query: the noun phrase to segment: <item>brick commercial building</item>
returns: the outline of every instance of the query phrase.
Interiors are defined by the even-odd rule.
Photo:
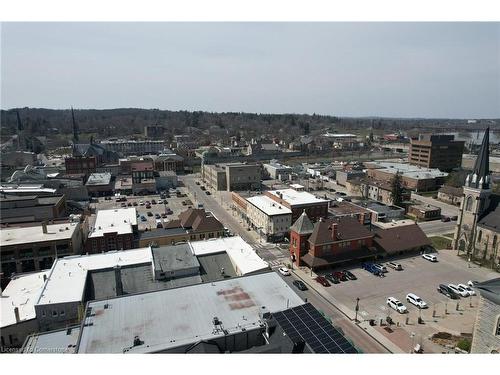
[[[266,241],[277,241],[281,240],[287,235],[292,222],[292,211],[288,208],[276,202],[272,199],[265,195],[261,195],[247,198],[246,216],[250,224],[261,236],[265,236]]]
[[[418,204],[414,205],[408,206],[408,210],[407,215],[411,216],[420,221],[426,221],[439,219],[441,216],[441,208],[427,204]]]
[[[253,190],[260,190],[261,180],[262,177],[261,166],[258,164],[236,163],[231,163],[227,164],[216,164],[212,165],[208,164],[203,164],[202,173],[202,177],[209,187],[218,191],[225,190],[230,191]]]
[[[336,219],[321,219],[313,225],[312,223],[304,212],[292,226],[290,230],[290,255],[293,262],[298,266],[306,265],[313,270],[347,262],[376,257],[380,252],[373,247],[373,240],[374,234],[367,229],[354,218],[348,217],[344,217]]]
[[[0,198],[0,221],[3,223],[26,222],[30,222],[48,220],[59,218],[66,216],[66,200],[64,195],[41,196],[33,195],[20,196],[3,194]]]
[[[400,173],[401,179],[402,187],[409,190],[416,191],[430,191],[437,190],[443,183],[448,174],[437,169],[433,169],[401,163],[383,162],[368,162],[364,164],[367,168],[367,176],[375,180],[392,181],[396,173]]]
[[[345,201],[334,201],[330,203],[329,213],[335,218],[346,217],[353,217],[357,219],[360,224],[370,224],[371,220],[371,212],[367,209],[351,202]]]
[[[33,226],[14,226],[5,227],[0,230],[0,240],[1,270],[3,277],[8,278],[14,273],[21,273],[42,270],[50,268],[54,260],[58,257],[81,254],[83,243],[82,225],[78,222],[72,222],[67,221],[54,224],[49,224],[43,222]]]
[[[408,160],[410,164],[428,168],[435,168],[446,171],[450,171],[461,166],[462,162],[462,156],[464,148],[464,141],[455,141],[453,135],[441,135],[421,134],[418,140],[411,140]]]
[[[106,172],[104,173],[94,173],[90,175],[85,185],[88,191],[88,195],[93,197],[108,196],[113,195],[114,189],[114,181],[110,172]]]
[[[91,174],[96,172],[97,164],[97,158],[94,156],[87,156],[89,157],[81,156],[77,156],[75,157],[69,157],[64,160],[65,164],[66,174],[70,175],[81,174],[85,175],[86,178]]]
[[[165,151],[161,154],[152,156],[154,163],[154,167],[155,171],[173,171],[178,174],[184,173],[184,158],[172,152],[167,152]]]
[[[265,191],[264,194],[276,202],[288,208],[292,211],[292,223],[296,221],[305,210],[306,213],[309,218],[314,221],[320,218],[326,218],[328,215],[329,200],[316,198],[314,195],[304,191],[297,191],[294,189],[284,189],[282,190],[277,190]]]
[[[195,241],[214,238],[218,238],[224,236],[224,226],[211,214],[202,209],[196,209],[190,208],[179,214],[178,220],[173,220],[164,224],[164,228],[154,229],[140,233],[138,242],[140,247],[152,245],[158,246],[171,245],[180,242]]]
[[[457,205],[460,206],[462,200],[463,194],[463,187],[457,187],[449,186],[445,185],[439,189],[437,197],[440,200],[449,204]]]
[[[132,249],[134,242],[134,237],[137,230],[136,208],[120,208],[122,209],[98,210],[94,225],[90,228],[88,239],[86,243],[86,251],[89,253],[97,253],[116,250]]]
[[[392,185],[390,180],[379,180],[366,178],[364,179],[358,179],[347,181],[346,186],[350,194],[366,198],[389,205],[393,205],[394,201],[392,195]],[[402,193],[402,201],[410,200],[411,196],[411,191],[404,189]]]

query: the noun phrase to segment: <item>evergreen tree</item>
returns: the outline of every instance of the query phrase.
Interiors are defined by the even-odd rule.
[[[393,205],[395,205],[399,206],[402,202],[403,198],[403,194],[402,181],[401,175],[398,171],[394,176],[392,180],[392,193]]]

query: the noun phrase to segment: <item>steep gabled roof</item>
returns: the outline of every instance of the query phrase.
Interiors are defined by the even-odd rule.
[[[382,249],[389,254],[397,253],[401,251],[405,251],[431,244],[431,242],[422,230],[416,223],[411,225],[399,226],[380,230],[375,233],[374,242],[376,246]]]
[[[476,188],[484,189],[488,189],[490,184],[489,157],[489,126],[485,132],[482,142],[480,150],[475,162],[472,174],[467,177],[466,181],[466,185]]]
[[[299,234],[308,234],[312,233],[314,229],[314,225],[308,217],[304,210],[302,214],[301,215],[291,227],[290,230],[295,232]]]
[[[490,194],[490,201],[489,205],[486,209],[481,215],[478,221],[478,226],[486,228],[495,232],[500,232],[500,195],[494,194]]]

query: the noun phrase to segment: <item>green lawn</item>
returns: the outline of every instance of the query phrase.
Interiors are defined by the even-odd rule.
[[[429,237],[432,243],[432,246],[437,249],[446,249],[449,244],[450,246],[452,241],[446,238],[439,236],[432,236],[434,237]]]

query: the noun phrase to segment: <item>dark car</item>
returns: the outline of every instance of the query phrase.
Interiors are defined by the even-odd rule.
[[[342,271],[347,278],[347,279],[352,280],[357,280],[357,277],[351,272],[347,270],[344,270]]]
[[[447,222],[451,221],[451,218],[447,216],[442,216],[441,219],[442,222]]]
[[[147,216],[152,217],[153,215],[154,214],[150,211],[148,211],[147,214]]]
[[[206,190],[205,186],[201,186],[200,189],[204,191]]]
[[[210,191],[206,191],[206,193],[205,191],[206,195],[211,195]]]
[[[159,213],[156,213],[155,216],[156,219],[160,219],[160,217],[161,217]]]
[[[451,216],[451,220],[453,221],[457,221],[458,217],[457,215],[453,215],[455,216]]]
[[[341,271],[338,271],[333,273],[333,276],[337,278],[341,281],[347,281],[348,279],[346,275]]]
[[[298,289],[302,291],[304,291],[308,290],[307,285],[306,287],[305,283],[300,280],[295,280],[293,283],[294,286]]]
[[[151,202],[153,204],[157,204],[156,200],[154,199],[152,199]]]
[[[197,184],[195,185],[200,185],[200,182],[198,181],[194,182]]]
[[[334,284],[339,284],[340,282],[340,280],[332,274],[326,274],[324,277],[329,281],[333,283]]]
[[[134,206],[138,206],[138,203],[137,202],[133,202],[132,205]]]
[[[331,285],[326,278],[325,278],[321,276],[317,276],[314,280],[319,283],[325,287],[329,287]]]
[[[459,299],[460,297],[452,290],[446,285],[442,284],[440,284],[437,289],[438,292],[443,294],[451,299]]]

